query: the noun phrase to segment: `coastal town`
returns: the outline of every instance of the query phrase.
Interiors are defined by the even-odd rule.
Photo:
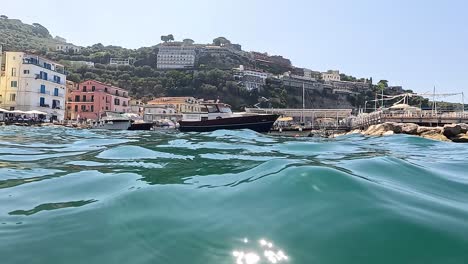
[[[89,47],[77,46],[58,36],[41,50],[16,50],[12,42],[0,47],[1,74],[0,79],[0,122],[7,124],[53,124],[86,128],[113,128],[105,123],[128,120],[127,124],[117,127],[121,129],[140,129],[177,128],[184,119],[196,116],[199,120],[210,119],[210,110],[207,104],[222,104],[246,116],[259,115],[277,115],[279,119],[271,123],[271,131],[284,135],[291,131],[290,135],[332,135],[367,129],[371,126],[391,122],[410,123],[431,127],[442,126],[467,122],[463,93],[442,94],[418,94],[399,86],[391,86],[386,79],[375,84],[372,78],[358,78],[341,73],[337,70],[320,71],[294,66],[289,58],[256,51],[243,51],[241,44],[234,44],[224,37],[218,37],[208,44],[197,44],[191,38],[176,42],[173,34],[161,36],[161,42],[150,50],[151,54],[145,57],[139,50],[136,56],[111,56],[117,54],[130,54],[128,50],[123,50],[119,47],[105,47],[100,44]],[[461,97],[461,103],[437,104],[436,95]],[[0,22],[23,24],[19,21],[3,18]],[[212,114],[215,119],[225,118],[226,113]],[[34,28],[47,32],[41,25],[35,23]],[[465,141],[465,135],[455,135],[459,141]],[[147,124],[136,127],[135,122]],[[209,113],[204,118],[199,113]],[[156,82],[154,76],[159,76]]]

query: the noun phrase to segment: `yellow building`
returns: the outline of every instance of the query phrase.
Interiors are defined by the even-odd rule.
[[[160,97],[148,102],[147,104],[151,106],[158,105],[173,105],[177,112],[178,113],[196,113],[201,112],[201,107],[200,102],[202,102],[202,100],[197,99],[193,97]]]
[[[0,56],[0,107],[9,110],[15,110],[28,111],[35,110],[47,113],[46,118],[60,121],[64,120],[65,114],[66,74],[64,70],[64,66],[50,60],[34,55],[21,52],[2,52]]]

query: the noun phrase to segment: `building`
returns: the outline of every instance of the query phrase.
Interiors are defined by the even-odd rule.
[[[331,85],[332,89],[334,93],[359,93],[365,91],[370,90],[372,86],[369,82],[359,82],[339,81],[328,81],[324,83]]]
[[[60,51],[68,53],[69,52],[80,53],[82,48],[69,43],[58,43],[60,44],[56,44],[56,51]]]
[[[315,71],[308,69],[304,68],[303,71],[303,75],[304,77],[318,80],[321,78],[321,73],[317,71]]]
[[[157,69],[189,69],[194,68],[197,58],[196,46],[192,45],[183,44],[178,42],[179,43],[166,43],[159,45],[159,50],[157,56]]]
[[[110,58],[109,66],[110,65],[132,65],[134,61],[134,59],[132,58]]]
[[[288,72],[279,77],[282,81],[283,85],[289,87],[302,89],[303,88],[309,90],[319,90],[319,91],[323,90],[323,85],[314,78],[307,77],[296,75],[291,74]],[[302,90],[300,90],[300,94],[302,94]]]
[[[84,61],[68,61],[69,65],[76,68],[85,66],[87,67],[91,67],[91,68],[95,66],[95,63],[94,62]]]
[[[331,70],[328,71],[322,74],[322,78],[325,82],[332,81],[340,81],[341,79],[339,71]]]
[[[17,110],[28,111],[35,110],[47,113],[46,118],[59,121],[63,121],[65,116],[66,86],[66,73],[63,66],[59,64],[44,58],[20,52],[2,52],[1,57],[0,92],[0,107],[9,110]]]
[[[245,69],[243,65],[240,65],[239,68],[233,69],[234,74],[234,78],[241,81],[244,85],[246,89],[250,91],[253,90],[261,90],[262,87],[266,84],[266,80],[271,74],[262,71],[250,69]]]
[[[72,92],[77,90],[78,88],[78,83],[77,83],[67,80],[66,83],[66,97],[65,97],[67,101],[66,102],[67,105],[70,100]],[[67,120],[71,120],[71,112],[69,108],[70,107],[65,107],[65,119]]]
[[[175,122],[182,119],[182,113],[178,113],[175,107],[175,105],[169,104],[161,104],[149,105],[149,104],[144,107],[144,113],[143,120],[146,122],[155,122],[159,120],[169,119],[170,120]]]
[[[128,91],[118,87],[92,80],[81,82],[70,94],[67,104],[67,109],[70,113],[70,119],[74,120],[83,119],[97,120],[102,117],[105,112],[109,111],[113,112],[126,113],[130,112],[129,97]]]
[[[390,86],[386,88],[388,90],[393,92],[394,93],[400,94],[405,92],[402,86]]]
[[[204,100],[200,100],[193,97],[160,97],[148,102],[146,107],[151,106],[160,105],[158,106],[163,106],[172,105],[174,109],[176,109],[177,113],[197,113],[201,112],[201,107],[200,103]]]
[[[287,68],[292,68],[292,64],[290,60],[278,55],[271,56],[267,53],[251,52],[252,55],[254,60],[261,63],[272,64]]]
[[[130,112],[133,113],[140,115],[143,115],[144,111],[144,104],[141,100],[131,99],[130,102]]]

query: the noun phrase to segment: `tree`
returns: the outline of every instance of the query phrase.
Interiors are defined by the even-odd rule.
[[[49,32],[47,28],[38,23],[33,23],[33,33],[40,36],[45,37],[51,37]]]
[[[377,83],[377,87],[379,91],[386,90],[384,89],[388,87],[388,81],[386,80],[381,80]]]
[[[165,43],[167,42],[174,41],[174,36],[171,34],[167,35],[162,35],[161,37],[161,41],[165,42]]]
[[[0,18],[3,19],[7,19],[9,18],[5,15],[0,15]]]
[[[188,45],[192,45],[196,42],[194,40],[190,39],[184,39],[183,42],[184,44]]]
[[[232,43],[227,39],[224,37],[218,37],[213,40],[213,45],[220,46],[224,46]]]

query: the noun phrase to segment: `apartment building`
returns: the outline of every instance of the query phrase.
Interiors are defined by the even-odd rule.
[[[259,70],[247,69],[242,65],[240,65],[239,68],[233,69],[234,74],[234,78],[241,81],[247,90],[251,91],[252,90],[261,90],[262,87],[266,84],[266,80],[271,74],[264,72]]]
[[[76,46],[72,44],[66,43],[58,43],[60,44],[56,44],[56,51],[68,52],[73,51],[75,53],[80,53],[81,49],[81,47]]]
[[[164,105],[162,106],[172,105],[175,110],[179,113],[196,113],[201,112],[201,107],[200,103],[203,101],[192,97],[160,97],[148,102],[146,106]]]
[[[322,74],[322,78],[325,82],[334,81],[340,81],[341,79],[339,71],[334,70],[330,70]]]
[[[131,110],[129,102],[130,100],[127,90],[93,80],[81,82],[76,89],[70,93],[67,103],[67,109],[70,113],[70,119],[75,120],[81,119],[94,120],[99,120],[107,111],[112,112],[127,113]]]
[[[157,55],[157,69],[187,69],[194,68],[196,61],[197,57],[196,46],[192,45],[188,45],[181,43],[166,43],[159,45],[159,51]]]
[[[0,87],[0,107],[9,110],[15,110],[28,111],[35,110],[47,113],[46,118],[54,120],[61,121],[65,119],[66,81],[66,74],[64,66],[50,60],[34,55],[29,54],[22,52],[1,52]]]

